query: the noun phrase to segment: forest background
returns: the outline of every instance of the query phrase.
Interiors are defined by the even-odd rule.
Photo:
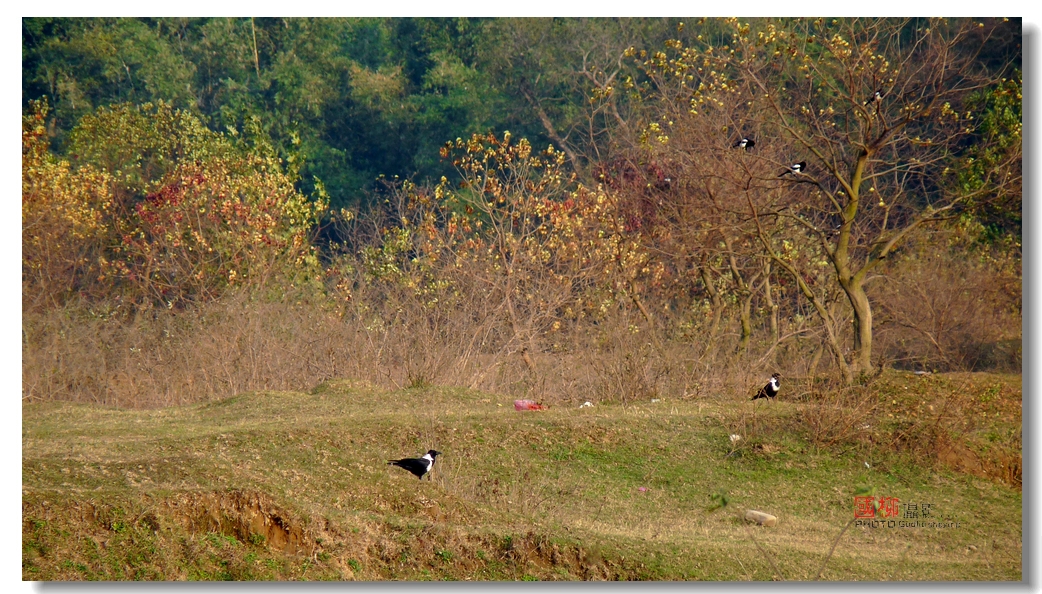
[[[1019,20],[921,19],[76,19],[30,18],[22,20],[22,401],[69,400],[141,408],[197,402],[257,389],[296,389],[344,376],[393,387],[457,385],[555,402],[700,396],[770,374],[825,377],[846,386],[886,369],[1019,371],[1021,363],[1021,25]],[[793,162],[807,162],[806,171],[785,174]]]

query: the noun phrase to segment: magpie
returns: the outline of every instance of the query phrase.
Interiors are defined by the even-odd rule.
[[[386,464],[398,466],[407,470],[415,475],[420,479],[432,469],[436,457],[442,453],[432,449],[419,458],[405,458],[397,460],[389,460]]]
[[[759,391],[751,400],[755,400],[761,398],[772,399],[777,396],[780,389],[779,379],[781,375],[778,373],[773,373],[768,383],[762,388]]]
[[[788,169],[777,177],[782,177],[788,174],[796,174],[804,172],[806,168],[807,164],[805,161],[803,161],[790,165]]]
[[[742,148],[746,150],[752,149],[755,145],[755,142],[752,138],[744,137],[732,144],[732,148]]]
[[[872,103],[881,102],[883,95],[883,90],[879,89],[868,99],[864,103],[866,106]]]

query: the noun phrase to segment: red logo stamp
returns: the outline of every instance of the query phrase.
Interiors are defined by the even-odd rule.
[[[898,498],[894,497],[855,496],[855,518],[871,518],[880,517],[887,518],[899,516],[900,511],[900,502]]]
[[[900,512],[899,505],[899,499],[895,497],[883,497],[881,495],[878,499],[878,511],[881,516],[887,518],[898,516]]]
[[[874,518],[876,510],[875,505],[875,496],[855,496],[855,518]]]

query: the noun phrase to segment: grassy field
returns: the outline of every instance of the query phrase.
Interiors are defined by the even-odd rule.
[[[22,576],[28,580],[299,580],[603,580],[809,580],[817,577],[833,544],[837,544],[820,577],[827,580],[1020,580],[1022,543],[1020,475],[1021,380],[1019,375],[949,374],[920,377],[892,370],[863,387],[821,392],[812,381],[788,381],[778,403],[749,402],[745,391],[683,400],[557,405],[546,411],[515,411],[508,396],[437,387],[390,391],[348,380],[329,381],[307,392],[250,392],[210,404],[153,410],[122,410],[58,403],[23,406]],[[899,498],[902,521],[910,503],[929,510],[933,526],[880,528],[852,525],[855,492]],[[420,454],[432,447],[443,452],[429,482],[385,464],[387,459]],[[746,508],[777,515],[778,525],[767,529],[742,520]]]

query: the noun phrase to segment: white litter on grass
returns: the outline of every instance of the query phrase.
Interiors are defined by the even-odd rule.
[[[733,444],[740,440],[741,436],[737,434],[732,434],[729,436],[732,444]]]
[[[592,402],[587,401],[585,402],[578,407],[580,408],[590,407],[594,406]]]
[[[870,469],[871,468],[870,464],[866,461],[867,462],[864,462],[865,467]]]
[[[655,403],[660,402],[660,399],[654,398],[656,399],[651,399],[650,403]]]
[[[857,429],[862,430],[866,430],[870,428],[870,425],[868,424],[863,424],[865,425],[862,425]]]

